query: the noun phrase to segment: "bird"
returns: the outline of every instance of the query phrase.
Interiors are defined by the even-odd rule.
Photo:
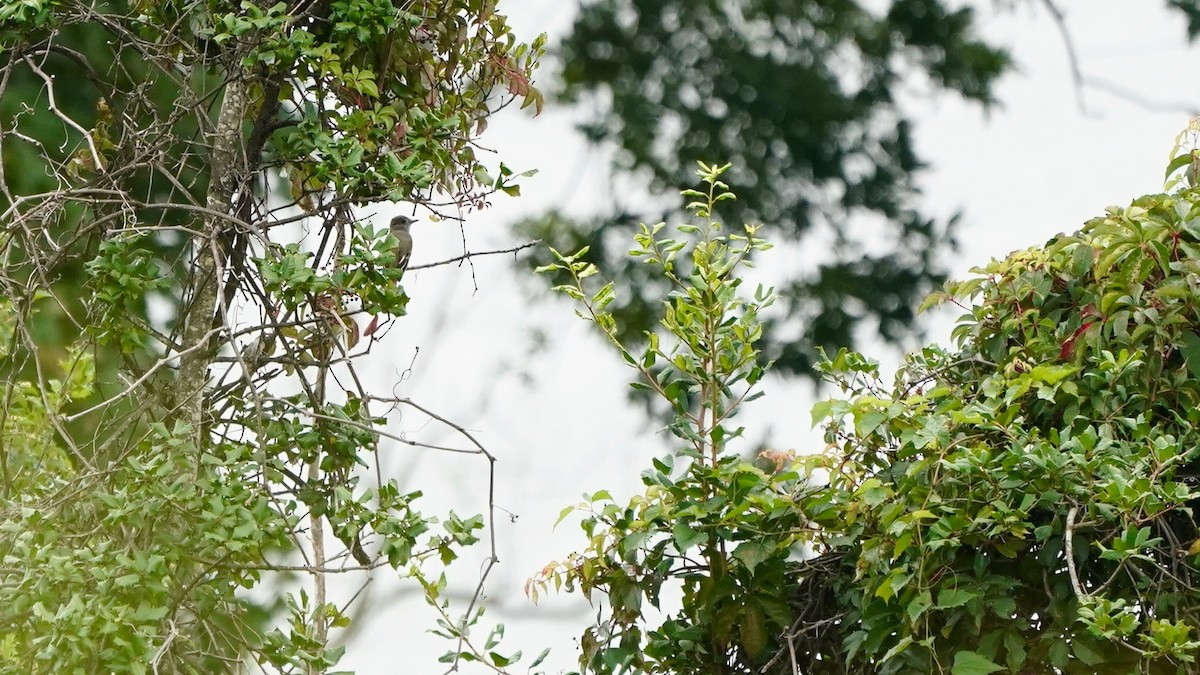
[[[391,235],[397,240],[396,255],[394,265],[396,269],[403,270],[408,266],[411,255],[413,242],[410,230],[411,225],[416,221],[408,216],[400,215],[392,219],[389,226]]]
[[[395,255],[393,268],[402,272],[406,269],[410,261],[413,242],[410,227],[416,220],[404,215],[398,215],[391,219],[389,226],[390,235],[396,240]],[[371,321],[362,334],[364,336],[370,336],[374,334],[380,325],[378,315],[372,317]],[[357,559],[359,555],[351,549]]]

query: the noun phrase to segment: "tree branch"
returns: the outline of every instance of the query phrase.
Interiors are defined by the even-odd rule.
[[[218,278],[222,261],[218,260],[217,242],[229,216],[206,216],[204,235],[197,243],[191,298],[181,343],[187,352],[180,364],[179,391],[182,419],[190,425],[198,448],[203,444],[201,428],[203,388],[211,355],[204,347],[208,345],[212,320],[216,312],[218,299]],[[234,194],[239,184],[238,160],[242,147],[242,124],[245,117],[246,103],[245,81],[235,76],[228,81],[211,142],[211,171],[206,200],[206,209],[228,215],[232,209]]]
[[[436,262],[410,266],[406,269],[409,271],[429,268],[451,264],[464,261],[473,258],[491,255],[510,254],[515,254],[525,249],[531,248],[541,243],[541,240],[534,240],[521,245],[507,249],[476,252],[468,252],[462,255]]]

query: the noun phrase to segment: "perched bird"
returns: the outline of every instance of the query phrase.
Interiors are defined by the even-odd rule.
[[[401,271],[406,269],[410,261],[413,242],[410,227],[416,221],[408,216],[398,215],[391,220],[389,226],[390,233],[396,241],[394,268]],[[367,336],[373,335],[379,327],[379,316],[375,315],[362,335]],[[351,551],[360,562],[359,554],[351,547]]]
[[[409,263],[411,255],[413,241],[410,231],[410,227],[416,221],[408,216],[400,215],[393,218],[390,222],[390,233],[397,240],[396,255],[394,266],[398,269],[405,269]]]

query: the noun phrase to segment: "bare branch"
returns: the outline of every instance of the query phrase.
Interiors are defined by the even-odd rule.
[[[407,268],[409,270],[416,270],[448,265],[461,262],[472,258],[492,255],[515,254],[523,250],[534,247],[541,243],[540,240],[535,240],[508,249],[484,251],[480,252],[469,252],[459,256],[435,262],[418,265],[412,265]]]
[[[1077,103],[1080,111],[1084,116],[1088,114],[1083,96],[1084,78],[1081,71],[1080,64],[1069,29],[1066,23],[1065,16],[1053,0],[1042,0],[1042,4],[1046,7],[1062,37],[1066,51],[1074,85]]]

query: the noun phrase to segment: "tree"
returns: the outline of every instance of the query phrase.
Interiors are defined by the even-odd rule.
[[[1167,171],[1175,191],[1137,198],[1129,207],[1113,207],[1079,231],[989,265],[932,300],[974,301],[955,331],[956,349],[929,348],[909,356],[890,389],[880,386],[874,366],[847,352],[830,361],[829,372],[850,396],[814,409],[814,418],[825,418],[836,467],[829,486],[844,498],[841,521],[827,524],[855,544],[845,548],[848,579],[840,630],[849,657],[887,672],[998,672],[1195,672],[1200,599],[1195,590],[1197,525],[1193,517],[1200,388],[1200,324],[1193,278],[1200,261],[1200,233],[1194,222],[1200,200],[1195,150],[1181,149]],[[1194,148],[1197,128],[1185,132]]]
[[[463,430],[412,400],[366,390],[355,374],[354,359],[372,349],[380,317],[402,318],[408,298],[393,265],[395,240],[366,221],[370,205],[401,202],[429,211],[482,208],[495,191],[516,192],[513,171],[477,158],[475,141],[492,113],[516,100],[539,111],[542,97],[530,80],[544,41],[518,43],[493,0],[449,0],[435,4],[326,0],[292,5],[255,2],[78,4],[64,0],[0,1],[0,222],[4,395],[0,416],[0,555],[5,569],[0,588],[0,661],[12,672],[221,672],[245,660],[278,672],[322,672],[339,660],[329,632],[349,619],[326,595],[326,574],[387,566],[415,579],[446,620],[442,632],[456,642],[449,659],[478,658],[500,671],[512,660],[468,635],[481,610],[473,599],[460,620],[449,615],[438,570],[475,542],[491,515],[435,519],[417,511],[418,492],[403,492],[396,480],[364,481],[389,411],[405,406],[459,431],[468,451],[489,462],[492,456]],[[307,576],[309,588],[256,604],[239,593],[296,572]],[[377,318],[364,334],[355,319],[363,313]]]
[[[843,395],[815,406],[812,418],[825,426],[827,450],[816,456],[769,450],[757,467],[739,458],[731,418],[756,389],[758,313],[773,297],[764,289],[740,298],[738,271],[751,251],[767,248],[752,226],[742,237],[721,234],[712,212],[724,187],[711,167],[704,176],[714,190],[697,198],[702,224],[679,227],[682,239],[662,237],[660,226],[643,230],[633,256],[645,259],[676,288],[663,302],[666,334],[637,354],[621,344],[608,305],[621,290],[609,283],[593,291],[586,280],[597,269],[577,256],[562,256],[557,266],[576,280],[565,288],[640,374],[637,384],[670,403],[677,449],[642,473],[645,491],[622,504],[600,491],[581,506],[587,548],[547,567],[528,587],[534,597],[551,587],[578,591],[609,606],[584,634],[581,664],[586,672],[717,673],[1194,673],[1200,651],[1200,530],[1192,510],[1200,498],[1200,305],[1200,124],[1183,133],[1168,171],[1168,192],[1143,196],[1088,222],[1082,230],[989,264],[926,303],[956,302],[965,308],[951,348],[930,346],[908,355],[891,384],[882,382],[877,364],[844,348],[820,367]],[[679,592],[681,606],[659,624],[647,610]]]
[[[913,119],[900,100],[915,84],[931,94],[954,95],[991,107],[995,82],[1013,68],[1005,50],[978,37],[974,8],[935,0],[896,0],[886,3],[784,1],[772,2],[598,0],[585,3],[557,54],[562,64],[561,93],[566,102],[585,101],[598,113],[581,128],[588,138],[617,147],[616,172],[660,193],[686,183],[692,162],[720,158],[733,164],[729,180],[739,186],[739,200],[723,209],[726,217],[738,222],[761,222],[773,226],[776,244],[803,247],[811,264],[787,272],[776,281],[781,311],[765,318],[762,351],[779,373],[817,376],[818,347],[833,351],[871,333],[893,343],[911,334],[917,303],[945,281],[945,254],[953,248],[955,219],[943,223],[927,216],[919,203],[918,179],[925,164],[913,144]],[[678,216],[676,204],[663,213],[640,213],[638,207],[618,203],[613,213],[577,222],[554,213],[525,227],[563,252],[589,245],[589,259],[630,283],[612,306],[624,340],[636,341],[661,318],[656,299],[665,289],[648,269],[627,259],[621,246],[635,224]],[[1196,36],[1199,13],[1193,0],[1169,2],[1190,17],[1189,35]]]
[[[785,560],[803,520],[786,493],[798,476],[792,471],[771,475],[742,461],[734,443],[744,431],[733,421],[742,406],[761,395],[756,391],[765,372],[755,343],[763,337],[759,313],[774,301],[774,292],[760,287],[747,298],[741,290],[741,271],[751,264],[751,254],[770,248],[751,224],[738,233],[725,233],[718,219],[718,205],[731,203],[733,195],[719,177],[730,168],[701,165],[697,173],[705,184],[705,191],[685,191],[699,223],[678,226],[678,238],[665,235],[665,224],[642,228],[631,255],[653,269],[673,287],[664,302],[664,339],[653,333],[643,351],[626,346],[609,307],[620,290],[612,281],[592,290],[590,278],[599,272],[585,257],[586,249],[559,259],[542,271],[568,275],[571,282],[557,287],[584,307],[580,314],[596,325],[640,376],[634,385],[671,405],[670,431],[680,447],[642,473],[647,490],[622,507],[605,490],[592,495],[582,507],[588,549],[547,567],[527,588],[534,600],[549,587],[579,589],[588,599],[603,592],[611,609],[582,635],[580,664],[588,672],[726,673],[730,660],[746,668],[767,648],[773,634],[787,627]],[[683,609],[657,628],[645,625],[647,608],[678,587],[683,591]]]

